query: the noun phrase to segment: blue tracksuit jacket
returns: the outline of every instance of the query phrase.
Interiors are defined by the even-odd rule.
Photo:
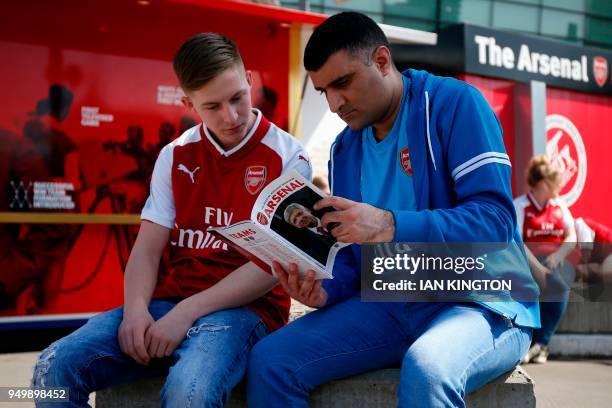
[[[466,83],[452,78],[435,76],[426,72],[409,69],[402,74],[410,79],[409,97],[402,102],[408,104],[408,121],[404,125],[415,135],[409,148],[413,172],[417,211],[393,211],[396,222],[395,242],[521,242],[510,187],[511,167],[503,142],[501,125],[483,96],[474,88]],[[360,175],[362,152],[361,131],[353,131],[347,127],[338,136],[331,148],[329,167],[330,186],[334,195],[361,202]],[[351,245],[338,252],[333,272],[334,279],[325,281],[324,286],[329,296],[327,306],[358,294],[360,286],[360,245]],[[477,302],[512,320],[518,325],[529,327],[540,327],[538,302],[511,301]],[[533,292],[537,298],[538,287],[530,274],[517,271],[512,277],[513,283]]]

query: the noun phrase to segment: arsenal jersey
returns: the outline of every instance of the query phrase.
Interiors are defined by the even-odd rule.
[[[566,205],[559,198],[550,199],[544,208],[540,206],[530,192],[515,199],[514,204],[516,210],[518,227],[523,239],[524,243],[543,243],[536,246],[531,246],[535,255],[547,255],[555,251],[564,240],[567,230],[573,228],[574,222],[572,215]]]
[[[226,151],[214,139],[204,124],[193,127],[161,150],[153,171],[150,193],[140,217],[171,229],[170,250],[167,272],[160,274],[153,298],[188,297],[212,286],[248,260],[224,241],[219,239],[208,231],[209,227],[225,226],[249,219],[252,207],[260,191],[270,182],[287,170],[294,169],[310,180],[312,176],[311,166],[305,150],[297,140],[268,121],[258,110],[254,110],[257,116],[253,127],[237,146]],[[260,316],[270,331],[278,328],[287,322],[290,299],[278,285],[262,297],[246,306]]]

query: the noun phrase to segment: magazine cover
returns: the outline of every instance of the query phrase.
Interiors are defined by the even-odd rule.
[[[286,268],[292,263],[296,263],[301,274],[314,269],[317,279],[327,279],[332,278],[333,265],[337,252],[348,244],[338,243],[331,233],[332,225],[327,228],[322,226],[321,219],[326,212],[335,210],[330,207],[314,211],[314,204],[327,195],[294,170],[284,174],[272,182],[259,194],[251,213],[251,220],[224,227],[210,229],[233,243],[243,253],[262,268],[271,271],[272,261],[277,261]]]

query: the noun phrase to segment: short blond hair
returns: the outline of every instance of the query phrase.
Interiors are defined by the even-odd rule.
[[[557,166],[554,165],[546,155],[538,155],[533,157],[530,161],[527,173],[527,182],[529,186],[534,187],[541,181],[544,180],[556,183],[560,181],[561,173]]]

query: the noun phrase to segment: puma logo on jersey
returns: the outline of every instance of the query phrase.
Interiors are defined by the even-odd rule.
[[[189,170],[185,165],[181,164],[179,164],[177,169],[184,172],[188,174],[193,184],[194,182],[195,184],[195,178],[194,180],[195,174],[200,168],[199,166],[197,167],[192,171]]]

